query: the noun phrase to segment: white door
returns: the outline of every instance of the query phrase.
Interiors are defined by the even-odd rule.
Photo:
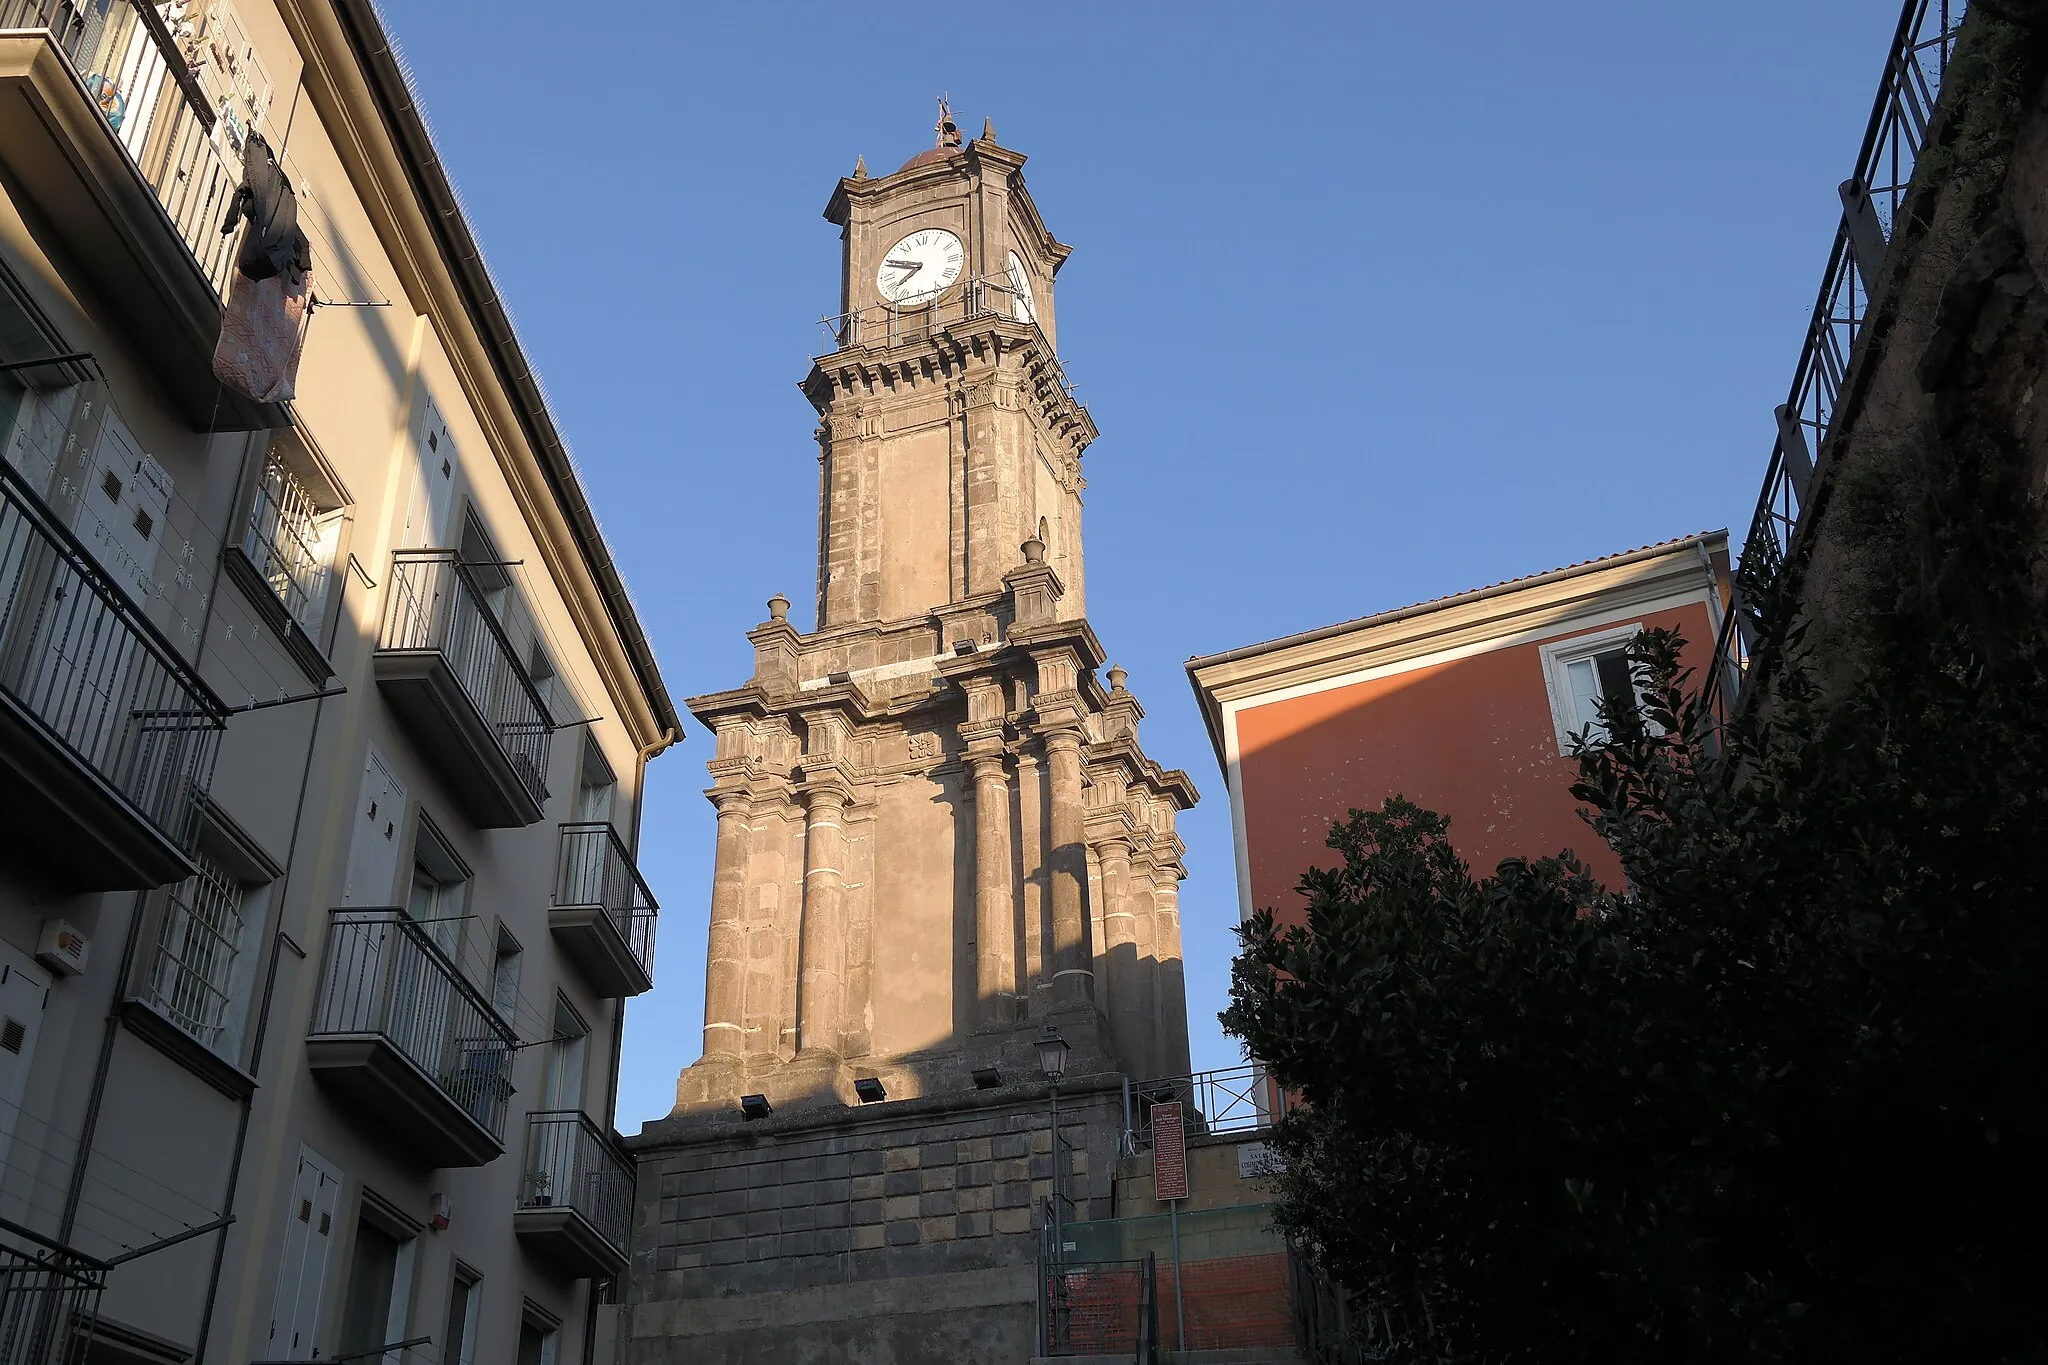
[[[394,904],[403,819],[407,800],[406,789],[373,745],[369,749],[351,837],[347,875],[341,903],[348,906],[388,906]]]
[[[287,1225],[280,1259],[276,1295],[266,1354],[277,1360],[295,1361],[313,1359],[329,1256],[333,1247],[335,1215],[341,1184],[340,1172],[309,1148],[302,1147],[291,1200],[287,1212]]]
[[[0,1169],[5,1167],[16,1127],[51,981],[45,971],[11,945],[0,943]]]
[[[172,480],[162,466],[142,450],[116,411],[108,406],[87,473],[75,531],[100,564],[139,606],[147,607],[153,588],[153,575],[174,489]]]
[[[431,398],[425,400],[421,423],[415,437],[415,470],[401,543],[404,548],[446,548],[450,510],[453,506],[457,453],[444,419]]]

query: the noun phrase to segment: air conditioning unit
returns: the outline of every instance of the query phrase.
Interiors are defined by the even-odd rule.
[[[43,922],[36,953],[37,959],[61,975],[77,975],[85,972],[92,940],[65,921],[52,919]]]

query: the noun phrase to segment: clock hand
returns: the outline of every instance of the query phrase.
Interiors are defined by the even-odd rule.
[[[923,263],[915,261],[891,260],[885,260],[885,266],[891,268],[904,269],[915,273],[923,268]]]

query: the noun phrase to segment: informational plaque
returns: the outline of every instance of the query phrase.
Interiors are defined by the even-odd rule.
[[[1183,1108],[1179,1102],[1154,1103],[1150,1111],[1154,1164],[1155,1198],[1161,1201],[1187,1199],[1189,1193]]]

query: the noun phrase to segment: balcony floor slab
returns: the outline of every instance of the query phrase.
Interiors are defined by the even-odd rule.
[[[523,827],[538,822],[543,811],[499,742],[468,697],[445,656],[436,650],[379,650],[375,656],[375,673],[380,688],[404,721],[416,742],[429,754],[475,824],[481,828]]]
[[[425,1168],[470,1167],[483,1165],[503,1154],[503,1143],[381,1035],[317,1035],[307,1040],[308,1061],[316,1076],[333,1094],[348,1101],[355,1117],[388,1136],[390,1143]]]
[[[609,1243],[583,1215],[570,1206],[543,1206],[518,1209],[514,1218],[515,1232],[521,1240],[575,1278],[616,1278],[626,1267],[628,1259],[624,1249]]]
[[[633,954],[611,913],[598,906],[574,906],[550,909],[549,926],[553,938],[603,998],[633,997],[651,989],[651,979]]]

